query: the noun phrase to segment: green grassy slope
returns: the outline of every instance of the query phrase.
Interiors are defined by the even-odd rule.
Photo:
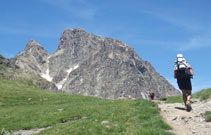
[[[201,100],[205,100],[211,98],[211,88],[207,88],[209,89],[204,89],[197,92],[192,96],[195,98],[199,98]]]
[[[211,88],[207,88],[209,89],[204,89],[197,92],[192,95],[194,97],[192,98],[197,98],[201,100],[203,100],[210,99],[211,97]],[[171,97],[165,97],[166,99],[166,103],[182,103],[183,101],[182,96],[173,96]]]
[[[196,93],[195,93],[193,97],[195,98],[199,98],[201,100],[211,99],[211,88],[207,88],[209,89],[204,89]],[[205,120],[209,122],[211,122],[211,111],[207,111],[206,113],[205,111],[204,117],[205,115]]]
[[[183,103],[183,101],[182,96],[173,96],[169,97],[166,97],[167,101],[166,99],[166,103]]]
[[[145,135],[168,135],[171,134],[166,131],[171,128],[163,122],[159,114],[159,112],[155,103],[143,100],[109,100],[91,97],[88,97],[76,95],[71,95],[60,93],[51,92],[39,89],[33,86],[30,81],[10,81],[0,78],[0,129],[12,130],[29,129],[52,126],[53,127],[42,132],[39,134],[57,135],[75,134],[80,135],[90,134],[94,135],[105,134],[105,135],[110,134],[116,135],[121,134],[130,135],[136,134]],[[102,121],[108,121],[108,124],[101,124]],[[67,122],[62,124],[58,124],[63,122]],[[85,120],[80,118],[85,117]]]

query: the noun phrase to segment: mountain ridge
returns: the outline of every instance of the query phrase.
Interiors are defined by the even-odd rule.
[[[48,54],[42,46],[33,40],[29,41],[23,52],[17,55],[16,58],[15,63],[24,69],[39,75],[49,81],[54,83],[60,91],[75,94],[79,94],[89,96],[94,96],[113,99],[136,98],[146,98],[145,93],[152,89],[155,93],[157,98],[161,96],[176,95],[180,93],[166,80],[158,73],[154,69],[149,62],[142,60],[135,52],[133,48],[116,39],[110,38],[106,38],[91,34],[80,28],[78,29],[65,29],[60,38],[60,41],[57,49],[52,54]],[[27,51],[34,47],[31,51]]]

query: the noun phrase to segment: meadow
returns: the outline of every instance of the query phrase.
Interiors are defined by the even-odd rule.
[[[0,130],[4,129],[11,132],[15,130],[24,130],[47,127],[51,127],[41,132],[38,134],[53,135],[65,135],[69,134],[74,135],[100,135],[98,134],[107,135],[137,135],[135,134],[144,135],[171,135],[168,131],[171,127],[164,123],[164,122],[159,114],[159,110],[156,103],[144,100],[113,100],[91,97],[52,92],[36,88],[29,80],[7,80],[0,78]]]

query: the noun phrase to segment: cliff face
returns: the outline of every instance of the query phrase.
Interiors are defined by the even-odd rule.
[[[58,47],[54,53],[50,55],[40,45],[34,41],[30,41],[25,48],[24,51],[16,56],[16,64],[23,69],[37,74],[49,81],[54,83],[60,91],[75,94],[80,94],[84,95],[115,99],[124,98],[144,98],[144,94],[149,90],[154,90],[156,97],[164,96],[177,95],[179,92],[166,80],[156,72],[149,62],[143,60],[135,53],[133,49],[120,41],[110,38],[104,38],[88,33],[81,29],[66,29],[63,33],[60,39],[60,42]]]
[[[32,72],[38,74],[36,73],[41,73],[45,70],[46,66],[46,62],[47,58],[49,55],[47,51],[39,44],[35,41],[34,40],[30,40],[27,44],[25,48],[24,47],[24,51],[18,54],[15,59],[16,59],[15,63],[22,69],[23,69],[27,72]]]

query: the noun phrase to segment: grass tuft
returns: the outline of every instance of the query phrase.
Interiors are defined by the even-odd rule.
[[[207,111],[206,113],[205,111],[204,117],[205,115],[205,119],[207,122],[211,122],[211,111]]]
[[[204,89],[197,92],[192,96],[195,98],[199,98],[201,100],[205,100],[211,98],[211,88],[207,88],[209,89]]]
[[[182,103],[183,101],[182,96],[173,96],[169,97],[166,97],[166,103]]]

